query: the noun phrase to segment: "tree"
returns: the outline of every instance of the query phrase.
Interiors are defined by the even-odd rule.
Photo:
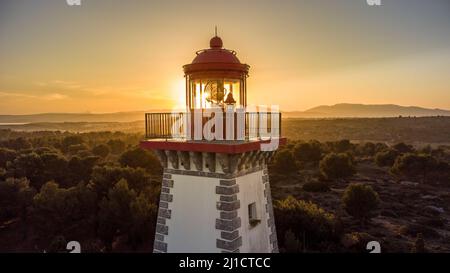
[[[377,208],[380,201],[377,193],[373,190],[371,186],[359,183],[350,184],[346,189],[343,195],[342,200],[344,208],[348,214],[360,220],[363,225],[367,220],[371,218],[373,211]]]
[[[295,145],[294,147],[293,154],[296,160],[297,160],[301,162],[319,162],[321,158],[322,154],[322,152],[320,144],[316,141],[311,141],[307,143],[300,143]]]
[[[44,166],[40,156],[35,153],[25,153],[27,154],[22,154],[17,157],[12,163],[8,165],[8,171],[12,176],[20,178],[25,177],[29,179],[32,187],[38,189],[46,182],[43,174]]]
[[[42,162],[42,181],[48,181],[52,180],[57,181],[64,181],[67,176],[67,169],[68,163],[65,157],[60,154],[48,152],[44,152],[40,157]]]
[[[107,196],[103,198],[99,205],[99,213],[98,217],[99,223],[98,233],[105,245],[108,251],[112,251],[112,244],[116,235],[127,232],[130,228],[132,220],[131,205],[136,198],[136,194],[134,190],[130,190],[127,182],[125,179],[121,179],[112,189],[110,189]]]
[[[6,147],[17,151],[24,150],[32,148],[32,145],[29,140],[23,137],[17,137],[19,138],[12,139],[8,139],[4,145]]]
[[[66,148],[66,153],[72,155],[78,154],[89,150],[89,149],[87,145],[82,143],[83,144],[75,144],[71,145]]]
[[[354,164],[351,157],[347,154],[343,153],[338,154],[334,153],[330,153],[321,160],[319,166],[322,175],[329,179],[334,179],[345,178],[350,176],[354,174],[355,172]]]
[[[60,188],[58,184],[51,180],[43,185],[39,193],[34,196],[33,203],[33,218],[35,223],[35,227],[42,237],[46,238],[50,238],[61,235],[68,239],[71,237],[83,237],[94,232],[94,218],[96,210],[96,195],[88,188],[83,183],[79,183],[77,186],[68,188]]]
[[[298,200],[291,196],[289,196],[285,199],[275,201],[274,210],[277,228],[278,238],[284,240],[286,232],[290,229],[295,235],[295,237],[300,238],[302,245],[312,248],[318,247],[321,242],[334,239],[336,234],[334,232],[334,222],[335,218],[333,214],[325,212],[322,208],[311,202],[307,202],[302,200]],[[285,241],[280,242],[285,245]]]
[[[157,207],[155,203],[149,198],[149,194],[144,191],[139,194],[139,195],[131,204],[130,208],[132,221],[131,222],[131,226],[129,234],[129,240],[133,248],[136,249],[138,245],[145,243],[152,245],[151,238],[155,235],[155,230],[157,214]]]
[[[152,184],[151,180],[150,175],[140,168],[136,169],[128,167],[106,166],[97,166],[93,169],[91,181],[90,181],[89,185],[99,196],[101,198],[106,195],[107,195],[109,190],[114,187],[114,185],[122,179],[126,180],[129,187],[137,192],[141,192],[143,190],[148,187],[155,188],[157,184]]]
[[[403,154],[404,153],[410,153],[414,152],[414,148],[410,145],[408,145],[402,142],[395,144],[393,147],[394,150],[398,151],[398,152]]]
[[[107,145],[110,147],[112,155],[113,154],[119,154],[123,153],[126,147],[126,145],[122,140],[118,139],[112,139],[107,142]]]
[[[420,155],[410,153],[406,153],[398,157],[395,162],[391,169],[391,172],[397,175],[403,175],[410,178],[421,177],[421,182],[424,183],[427,181],[427,175],[435,170],[438,166],[438,162],[432,156],[423,154],[418,154]]]
[[[7,164],[7,162],[11,162],[16,158],[18,154],[16,151],[6,148],[0,147],[0,168],[6,168]]]
[[[107,157],[110,152],[110,149],[108,145],[104,144],[101,144],[96,146],[92,149],[92,153],[97,156],[104,158]]]
[[[139,167],[145,169],[153,174],[158,174],[162,172],[161,165],[157,157],[152,153],[146,150],[145,150],[138,147],[131,150],[126,151],[120,156],[119,161],[122,166],[127,167],[137,168]]]
[[[73,145],[79,145],[84,143],[84,142],[83,138],[79,135],[71,135],[63,138],[61,144],[62,147],[61,147],[64,152],[67,152],[69,147]]]
[[[376,154],[375,157],[375,162],[378,166],[383,167],[387,166],[390,167],[393,165],[399,153],[397,150],[392,149],[388,149],[388,150],[381,151]]]
[[[0,181],[0,220],[8,219],[14,217],[20,217],[26,228],[27,216],[27,210],[32,204],[32,199],[36,192],[34,188],[30,187],[29,181],[25,178],[9,178],[4,181]]]
[[[276,172],[280,174],[291,174],[296,172],[297,170],[297,166],[296,166],[294,158],[292,154],[289,150],[285,149],[278,151],[275,155],[272,166],[275,171]]]
[[[85,182],[89,181],[94,167],[96,163],[99,159],[99,157],[93,156],[91,156],[83,158],[77,157],[79,156],[75,156],[70,159],[68,163],[69,179],[70,183],[75,184],[81,181],[85,181]]]
[[[334,151],[338,153],[344,153],[349,151],[353,149],[353,145],[351,143],[348,139],[343,139],[334,143]]]

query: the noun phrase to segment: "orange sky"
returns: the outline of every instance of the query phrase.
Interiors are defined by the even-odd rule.
[[[182,66],[193,59],[197,50],[207,47],[216,24],[226,48],[236,50],[241,61],[251,66],[248,82],[249,102],[256,104],[277,104],[284,110],[303,110],[319,105],[345,102],[375,104],[388,103],[450,109],[450,4],[447,0],[425,1],[412,0],[384,1],[382,7],[370,7],[362,0],[271,1],[259,0],[237,1],[153,1],[83,0],[80,7],[68,7],[65,1],[43,0],[31,1],[7,0],[0,3],[0,114],[18,114],[52,112],[111,112],[170,108],[184,105],[184,88]]]

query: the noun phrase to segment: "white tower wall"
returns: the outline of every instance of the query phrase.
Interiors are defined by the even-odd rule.
[[[186,253],[201,252],[205,253],[220,252],[240,252],[245,253],[252,252],[265,253],[278,251],[266,162],[268,154],[260,151],[244,153],[237,155],[202,153],[177,153],[166,151],[158,155],[165,165],[158,216],[154,247],[154,252],[182,252]],[[249,204],[254,204],[256,214],[252,213],[255,218],[250,223],[249,214]]]

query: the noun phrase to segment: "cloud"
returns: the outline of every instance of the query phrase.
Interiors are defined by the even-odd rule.
[[[0,91],[0,97],[4,97],[2,98],[8,97],[25,98],[34,98],[37,96],[26,94],[27,93],[13,92],[8,92]]]
[[[36,95],[28,94],[20,92],[8,92],[0,91],[0,98],[6,99],[9,98],[15,98],[32,99],[57,100],[65,99],[69,98],[68,96],[63,94],[57,93],[53,93],[42,95]]]
[[[66,99],[69,97],[67,96],[62,94],[56,93],[52,93],[54,94],[49,94],[42,97],[46,100],[59,100]]]

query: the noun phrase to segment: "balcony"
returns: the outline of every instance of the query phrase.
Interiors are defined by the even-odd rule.
[[[147,140],[166,140],[199,141],[206,140],[219,142],[265,140],[281,137],[281,113],[277,112],[232,112],[208,113],[204,110],[200,109],[192,112],[164,113],[145,113],[145,136]],[[207,132],[213,132],[209,135]]]

